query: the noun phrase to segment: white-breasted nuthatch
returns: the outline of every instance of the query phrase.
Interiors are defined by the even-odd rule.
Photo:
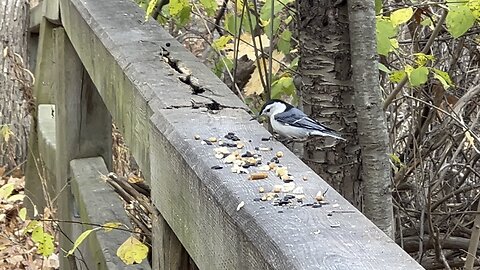
[[[315,136],[327,136],[342,140],[345,140],[337,134],[335,130],[331,129],[309,117],[305,113],[289,104],[283,101],[276,99],[272,99],[265,103],[262,108],[259,115],[260,116],[264,115],[269,117],[271,125],[274,131],[280,135],[298,141],[303,141]]]

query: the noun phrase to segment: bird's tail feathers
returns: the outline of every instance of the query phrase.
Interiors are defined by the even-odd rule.
[[[310,134],[314,136],[323,136],[332,137],[341,140],[345,141],[347,140],[341,137],[341,136],[336,133],[332,132],[324,132],[318,131],[314,131],[310,133]]]

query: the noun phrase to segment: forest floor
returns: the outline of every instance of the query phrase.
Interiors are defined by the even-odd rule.
[[[47,259],[38,253],[39,249],[37,244],[33,241],[31,231],[28,227],[31,221],[26,218],[26,210],[23,205],[23,201],[25,197],[24,191],[25,179],[21,171],[5,172],[5,168],[0,166],[0,269],[4,270],[23,269],[58,269],[59,265],[58,252],[53,253]],[[48,208],[44,216],[49,214]],[[44,228],[48,227],[47,223]]]

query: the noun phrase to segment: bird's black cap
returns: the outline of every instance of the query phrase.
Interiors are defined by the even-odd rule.
[[[268,101],[262,106],[262,107],[260,111],[261,114],[265,108],[265,107],[271,104],[276,102],[283,103],[285,106],[286,104],[286,111],[287,111],[292,108],[294,107],[290,104],[281,100],[277,99],[272,99]]]

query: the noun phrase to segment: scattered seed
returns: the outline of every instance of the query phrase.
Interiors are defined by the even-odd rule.
[[[258,147],[258,150],[256,149],[254,150],[260,151],[269,151],[273,150],[273,148],[265,147]]]
[[[306,203],[301,205],[303,206],[301,207],[308,207],[313,206],[313,203]]]
[[[288,177],[288,171],[286,167],[276,167],[275,172],[276,176],[283,177],[281,176],[287,175]]]
[[[257,202],[261,200],[261,198],[257,198],[259,197],[255,198],[254,197],[253,201]]]
[[[328,213],[327,216],[332,216],[333,214],[332,213]]]
[[[219,148],[215,148],[214,150],[216,153],[220,153],[224,155],[226,155],[230,154],[230,152],[227,147],[217,147]]]
[[[286,174],[285,174],[281,176],[281,180],[286,183],[288,183],[294,181],[290,175]]]
[[[200,140],[201,136],[200,138],[200,135],[196,135],[194,136],[195,140]]]
[[[284,155],[285,154],[281,151],[279,151],[276,153],[276,157],[279,158],[283,157]]]
[[[279,210],[278,213],[284,213],[284,211],[283,210]]]
[[[315,200],[319,202],[321,201],[325,201],[323,200],[325,199],[323,194],[321,190],[318,192],[317,193],[315,197]]]
[[[236,157],[233,153],[229,155],[224,159],[224,163],[228,164],[233,163],[236,159]]]
[[[261,141],[270,141],[270,137],[263,137],[262,136]]]
[[[245,152],[247,153],[242,154],[241,158],[242,157],[253,157],[254,155],[249,151]]]
[[[215,156],[217,159],[221,159],[225,156],[224,155],[220,153],[216,153],[218,154],[215,154]]]
[[[243,208],[245,204],[244,201],[241,201],[238,205],[236,210],[238,211],[242,208]]]
[[[245,144],[241,142],[239,142],[236,144],[236,148],[241,149],[245,147]]]
[[[289,193],[295,189],[295,183],[291,182],[290,183],[286,183],[282,185],[282,192],[287,193]]]
[[[210,168],[216,170],[223,169],[223,167],[219,165],[214,165],[216,166],[213,166]]]
[[[275,163],[269,163],[268,165],[272,171],[274,169],[278,166],[275,164]]]
[[[274,185],[273,190],[271,190],[275,193],[280,193],[282,190],[282,186],[280,185]]]
[[[259,193],[264,193],[265,191],[264,187],[259,187],[259,191],[258,189]]]
[[[264,179],[268,177],[268,173],[264,172],[258,172],[250,174],[249,179],[252,180],[259,180]]]
[[[298,195],[303,195],[304,193],[303,187],[299,186],[300,187],[296,187],[292,192],[293,194]]]
[[[307,176],[303,176],[302,180],[303,179],[305,181],[309,180],[308,179]]]
[[[207,144],[205,140],[204,142],[202,139],[201,143],[202,145],[206,145]]]
[[[339,228],[340,226],[340,224],[331,224],[330,227],[333,228]]]
[[[265,195],[261,197],[261,201],[267,201],[267,195]]]
[[[224,146],[225,144],[223,141],[219,140],[218,143],[219,146]]]
[[[270,166],[268,165],[263,165],[257,168],[261,171],[269,171],[270,170]]]
[[[208,138],[208,141],[213,143],[216,142],[217,142],[217,138],[215,137],[212,137]]]

